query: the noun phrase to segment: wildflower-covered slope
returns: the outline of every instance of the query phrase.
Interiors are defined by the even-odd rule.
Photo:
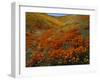
[[[64,65],[68,65],[85,64],[89,64],[89,16],[87,15],[73,15],[55,16],[51,16],[46,13],[33,13],[27,12],[26,15],[26,65],[27,67],[44,66],[49,66]]]

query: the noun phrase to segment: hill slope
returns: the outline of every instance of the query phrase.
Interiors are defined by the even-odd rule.
[[[31,13],[27,12],[26,15],[26,27],[29,27],[31,29],[48,29],[52,27],[57,27],[61,26],[62,22],[52,17],[47,15],[48,14],[38,13]]]

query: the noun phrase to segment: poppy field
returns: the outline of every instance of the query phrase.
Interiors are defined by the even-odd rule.
[[[25,16],[26,18],[26,53],[26,67],[32,67],[45,66],[49,66],[74,65],[89,64],[90,62],[89,45],[90,41],[89,36],[90,36],[89,31],[89,15],[83,15],[73,14],[69,14],[51,13],[42,13],[26,12]]]

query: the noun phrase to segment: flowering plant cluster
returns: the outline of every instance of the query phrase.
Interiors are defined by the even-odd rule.
[[[60,35],[61,34],[64,36],[60,36],[56,38],[53,38],[53,37],[55,34],[56,33],[52,31],[54,30],[49,30],[42,35],[42,36],[35,40],[38,40],[34,42],[32,42],[33,40],[33,38],[31,37],[32,35],[28,33],[25,35],[27,35],[26,39],[27,43],[27,47],[32,47],[34,44],[35,42],[35,49],[36,47],[35,51],[33,46],[32,52],[31,59],[27,61],[27,66],[39,66],[44,65],[42,66],[55,65],[66,65],[64,64],[68,65],[71,64],[69,65],[80,64],[88,64],[89,62],[89,54],[88,56],[89,50],[89,38],[83,38],[80,31],[78,30],[80,29],[73,29],[69,31],[68,32],[60,31]],[[28,36],[28,40],[27,38]]]

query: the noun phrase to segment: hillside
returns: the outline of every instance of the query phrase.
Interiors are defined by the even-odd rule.
[[[62,28],[62,29],[66,31],[66,30],[70,30],[76,28],[80,29],[80,31],[81,31],[83,35],[88,35],[89,27],[89,16],[87,15],[69,15],[65,16],[57,17],[57,19],[63,23]]]
[[[29,27],[30,29],[34,28],[32,29],[48,29],[52,27],[55,28],[53,27],[57,27],[61,26],[62,22],[61,22],[58,20],[54,18],[47,15],[48,14],[40,13],[33,13],[27,12],[26,15],[26,27]]]

